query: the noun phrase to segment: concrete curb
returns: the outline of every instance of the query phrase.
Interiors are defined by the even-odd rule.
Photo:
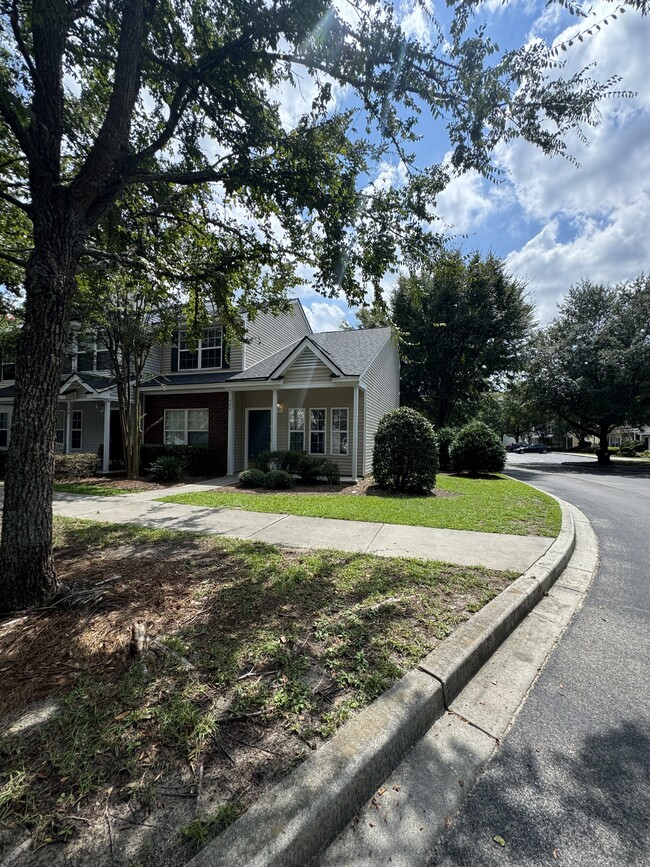
[[[421,739],[466,684],[544,595],[565,568],[575,547],[575,526],[572,513],[563,501],[558,500],[562,510],[562,528],[560,534],[542,557],[508,588],[465,623],[428,655],[417,668],[409,672],[388,691],[344,726],[331,741],[305,760],[292,774],[276,786],[237,821],[187,863],[188,867],[300,867],[319,854],[340,833],[363,803],[368,800],[414,744]]]

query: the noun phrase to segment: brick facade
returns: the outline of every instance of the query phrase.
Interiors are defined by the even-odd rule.
[[[162,444],[164,440],[164,409],[209,409],[208,445],[215,473],[221,475],[226,473],[227,467],[228,401],[228,396],[225,392],[217,393],[212,392],[185,394],[175,394],[167,392],[159,395],[146,395],[145,400],[144,442],[150,444]]]

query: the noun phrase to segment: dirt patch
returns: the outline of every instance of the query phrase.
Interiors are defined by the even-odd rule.
[[[211,539],[139,528],[60,520],[56,521],[56,566],[69,591],[57,605],[0,620],[0,695],[5,716],[0,733],[0,855],[18,854],[20,864],[136,864],[160,867],[184,862],[323,742],[356,710],[372,701],[460,623],[511,582],[513,575],[447,565],[332,552],[288,551],[257,543]],[[149,649],[136,659],[128,654],[133,622],[145,623]]]
[[[85,485],[119,491],[128,491],[139,492],[143,491],[172,490],[176,487],[190,483],[198,483],[211,477],[194,477],[188,478],[177,484],[161,483],[150,481],[145,478],[132,479],[116,476],[105,477],[101,476],[91,476],[84,478],[77,478],[68,480],[58,479],[56,483]]]

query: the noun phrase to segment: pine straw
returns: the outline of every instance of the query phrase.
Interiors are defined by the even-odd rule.
[[[0,622],[0,716],[46,697],[68,691],[82,671],[105,679],[127,669],[130,663],[128,652],[132,623],[137,620],[144,620],[152,635],[173,633],[198,610],[192,600],[197,587],[183,579],[190,571],[186,559],[201,549],[199,543],[186,543],[181,550],[165,550],[166,546],[140,548],[135,556],[131,546],[121,546],[115,549],[91,554],[67,551],[55,553],[56,571],[63,582],[73,582],[68,598],[43,610]]]

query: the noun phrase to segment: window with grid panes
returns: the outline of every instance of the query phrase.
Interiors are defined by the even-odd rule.
[[[325,454],[326,448],[325,440],[326,440],[326,409],[310,409],[310,453],[315,454]]]

